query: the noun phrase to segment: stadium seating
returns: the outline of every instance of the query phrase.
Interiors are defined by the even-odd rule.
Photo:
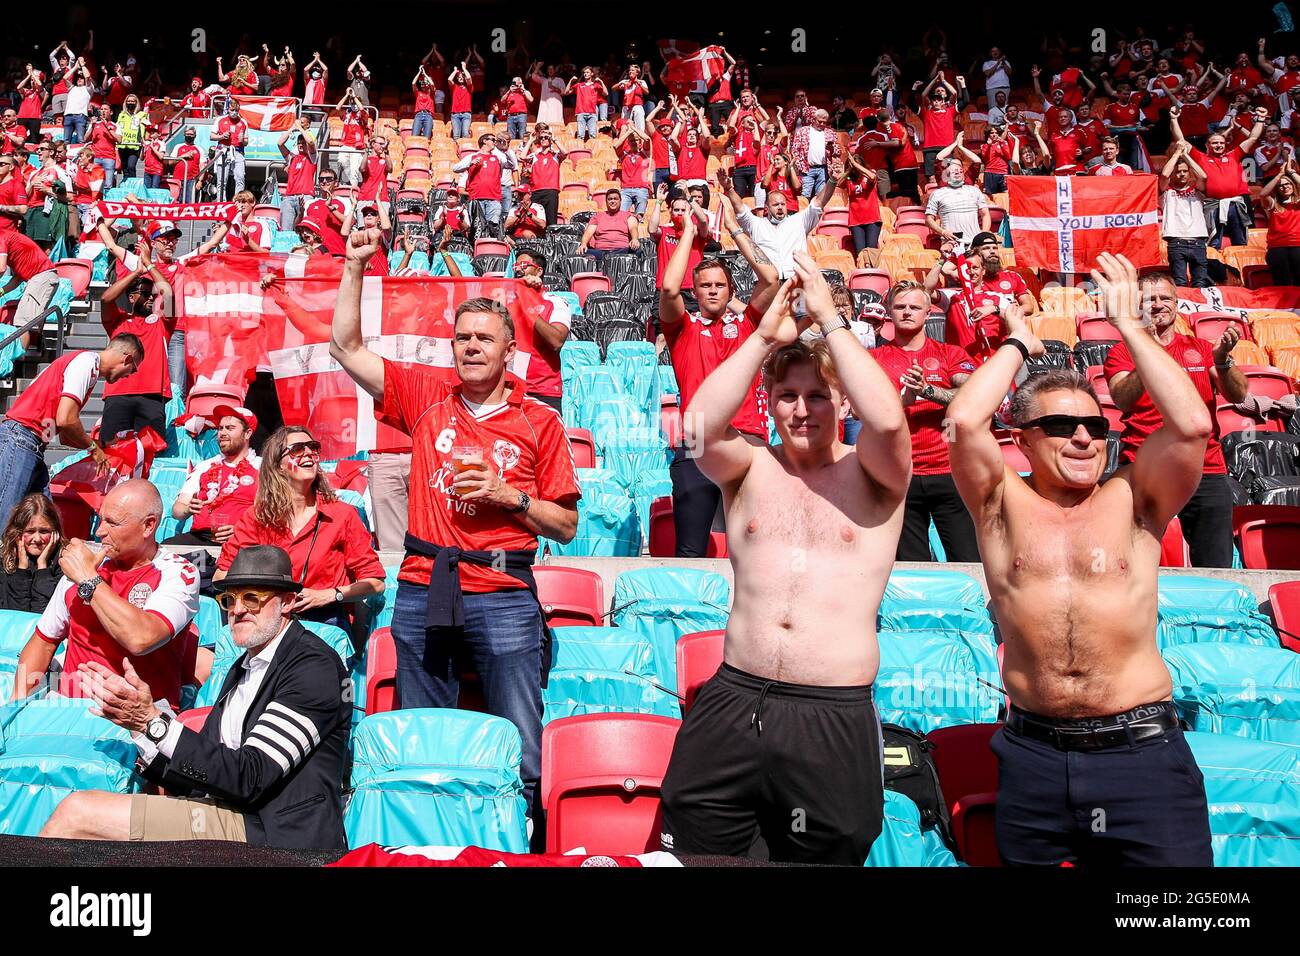
[[[528,844],[525,819],[527,812],[519,772],[521,754],[519,733],[509,721],[488,715],[458,710],[412,709],[369,715],[357,725],[353,737],[352,793],[343,818],[350,848],[370,843],[454,846],[474,845],[509,852],[526,852]]]
[[[876,706],[883,722],[898,724],[921,733],[956,724],[987,723],[997,719],[1001,703],[996,691],[980,682],[996,673],[996,661],[989,667],[985,666],[984,656],[969,643],[944,630],[879,631],[880,667],[874,686]]]
[[[546,852],[564,852],[580,847],[590,854],[626,855],[660,849],[660,791],[680,721],[667,717],[624,714],[574,716],[549,723],[543,731],[541,800],[546,812]]]
[[[1157,644],[1162,650],[1182,644],[1208,642],[1251,644],[1267,647],[1279,647],[1279,640],[1265,617],[1258,612],[1256,599],[1247,588],[1229,581],[1190,575],[1160,575],[1158,581]]]
[[[712,630],[683,635],[678,641],[676,648],[676,672],[678,693],[682,695],[681,710],[684,717],[688,712],[703,685],[714,676],[723,661],[726,630]]]
[[[1185,736],[1204,778],[1209,813],[1215,866],[1300,866],[1300,747],[1218,734],[1188,732]]]
[[[943,795],[950,815],[953,834],[961,860],[972,866],[1001,866],[993,827],[998,783],[998,767],[996,757],[990,747],[992,736],[1002,727],[1001,723],[946,726],[934,729],[926,735],[933,746],[932,755]]]
[[[133,771],[138,751],[127,730],[91,713],[92,703],[88,698],[28,697],[0,707],[0,834],[36,836],[60,802],[71,792],[98,790],[124,794],[141,791],[144,781]]]
[[[573,452],[575,468],[596,468],[596,454],[594,442],[590,431],[586,429],[576,428],[565,429]]]
[[[884,795],[882,830],[870,850],[864,867],[954,867],[959,865],[935,829],[922,829],[920,812],[915,803],[905,795],[886,788]]]
[[[1233,509],[1233,521],[1234,533],[1238,539],[1243,565],[1249,569],[1274,570],[1278,569],[1295,570],[1300,569],[1300,507],[1267,504],[1241,506]]]
[[[539,599],[548,623],[553,627],[570,626],[603,626],[606,607],[602,577],[596,572],[575,567],[542,565],[532,568],[538,589]]]
[[[1300,652],[1300,581],[1290,581],[1272,585],[1269,590],[1269,604],[1274,624],[1278,631],[1282,646],[1296,652]]]
[[[1236,644],[1202,643],[1166,648],[1163,655],[1173,681],[1173,698],[1182,717],[1193,730],[1244,737],[1300,746],[1300,655],[1285,649]]]
[[[200,646],[210,646],[215,654],[209,678],[200,689],[192,705],[196,707],[209,706],[215,704],[228,671],[243,653],[244,649],[237,646],[232,639],[229,626],[225,626],[218,631],[214,639],[201,634]],[[346,667],[350,669],[353,663],[354,653],[351,637],[341,628],[302,619],[301,624],[335,650]]]
[[[650,507],[649,516],[648,549],[651,557],[673,557],[676,553],[675,526],[673,522],[673,501],[670,494],[653,500]],[[727,558],[728,552],[725,531],[711,531],[706,557],[713,558]]]
[[[390,628],[386,626],[375,629],[369,637],[365,654],[366,663],[365,680],[365,715],[398,710],[396,675],[397,665],[396,651]]]
[[[665,685],[676,683],[676,643],[686,633],[725,628],[730,600],[730,585],[722,575],[710,571],[682,568],[646,568],[622,572],[615,580],[612,617],[615,626],[629,628],[646,637],[655,649],[656,671],[663,676]]]
[[[7,704],[12,697],[15,684],[18,658],[28,640],[33,636],[36,623],[40,619],[40,614],[9,610],[0,610],[0,705]]]

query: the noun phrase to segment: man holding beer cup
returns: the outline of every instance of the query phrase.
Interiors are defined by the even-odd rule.
[[[364,347],[361,330],[361,289],[366,262],[380,250],[380,231],[370,228],[351,235],[333,317],[331,355],[374,399],[378,419],[410,434],[413,440],[408,534],[391,627],[397,653],[397,697],[401,708],[456,708],[459,689],[458,661],[467,657],[481,680],[488,712],[514,722],[524,745],[521,774],[530,804],[540,776],[541,682],[550,666],[542,613],[531,569],[539,535],[566,543],[576,534],[578,489],[571,449],[558,411],[523,394],[523,384],[506,376],[515,351],[514,322],[507,308],[491,298],[471,298],[457,307],[452,345],[456,379],[450,382],[442,370],[390,361]]]

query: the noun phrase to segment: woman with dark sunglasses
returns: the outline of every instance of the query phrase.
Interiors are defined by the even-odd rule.
[[[263,446],[258,489],[253,507],[244,513],[219,555],[214,582],[222,580],[239,550],[249,546],[268,543],[284,549],[290,556],[295,577],[303,586],[292,609],[298,618],[336,625],[350,632],[353,609],[349,606],[383,591],[384,570],[372,546],[370,533],[352,506],[339,500],[320,468],[320,444],[304,426],[281,426]]]

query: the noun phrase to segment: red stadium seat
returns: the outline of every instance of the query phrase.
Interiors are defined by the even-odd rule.
[[[1300,652],[1300,581],[1290,581],[1272,585],[1269,590],[1269,602],[1275,627],[1277,628],[1283,646],[1296,652]]]
[[[829,237],[838,241],[841,248],[851,249],[851,230],[847,223],[827,222],[824,218],[816,230],[816,234]]]
[[[215,407],[222,404],[242,406],[245,398],[245,389],[236,384],[214,383],[195,384],[190,393],[187,401],[186,412],[192,415],[200,415],[206,418],[211,416]]]
[[[546,811],[546,850],[552,853],[583,847],[588,854],[629,855],[660,849],[661,818],[660,801],[662,783],[681,721],[662,716],[610,713],[582,715],[554,720],[543,729],[541,751],[541,799]]]
[[[566,430],[573,453],[574,459],[574,466],[578,468],[596,468],[596,460],[594,440],[590,430],[578,428],[567,428]]]
[[[1030,463],[1021,450],[1016,445],[1010,434],[998,438],[1004,459],[1009,466],[1019,473],[1028,473],[1031,469]]]
[[[269,204],[260,204],[255,206],[253,216],[255,218],[268,218],[278,223],[279,221],[279,207]],[[337,188],[333,195],[338,195],[339,191]]]
[[[539,565],[533,568],[538,590],[538,595],[547,623],[554,627],[571,626],[600,626],[604,624],[605,602],[603,580],[597,572],[575,567]]]
[[[672,497],[666,496],[654,500],[651,505],[650,514],[650,526],[648,538],[650,555],[654,557],[674,557],[676,545]],[[728,558],[728,553],[725,532],[712,531],[706,555],[709,558]]]
[[[1113,324],[1103,316],[1092,314],[1083,313],[1075,315],[1079,339],[1083,341],[1117,341],[1119,337],[1118,332]]]
[[[1242,431],[1252,428],[1256,431],[1274,431],[1279,432],[1284,430],[1279,419],[1272,417],[1261,419],[1238,411],[1234,406],[1226,404],[1217,405],[1215,413],[1220,436]]]
[[[1249,325],[1246,321],[1234,315],[1210,312],[1192,313],[1188,318],[1195,336],[1213,343],[1217,343],[1228,326],[1236,326],[1242,338],[1253,341]]]
[[[943,727],[932,731],[926,737],[935,745],[932,754],[943,794],[952,818],[953,831],[960,859],[972,866],[1001,866],[994,835],[994,817],[998,779],[997,759],[990,747],[991,737],[1002,727],[1001,723]]]
[[[1160,566],[1165,567],[1190,567],[1190,559],[1189,548],[1182,533],[1180,519],[1175,516],[1170,521],[1162,538]]]
[[[923,219],[920,221],[896,221],[894,232],[898,235],[913,235],[917,237],[924,243],[929,239],[932,233],[928,224]]]
[[[678,641],[676,647],[677,692],[684,697],[680,707],[684,718],[701,688],[717,671],[722,662],[725,634],[725,630],[713,630],[683,635]]]
[[[93,271],[93,264],[91,260],[72,258],[65,258],[55,264],[54,270],[59,277],[68,279],[73,286],[73,298],[79,300],[85,298],[91,282]]]
[[[503,241],[488,237],[477,239],[474,245],[474,255],[496,255],[509,256],[511,250],[509,245]]]
[[[201,731],[212,709],[211,705],[206,707],[196,708],[180,712],[176,715],[179,722],[187,728],[196,732]]]
[[[1235,507],[1233,511],[1234,534],[1238,537],[1243,566],[1252,570],[1300,570],[1300,507],[1284,505],[1247,505]]]
[[[395,645],[389,627],[375,629],[368,639],[366,657],[366,715],[398,710],[396,677],[397,665]]]
[[[1123,412],[1112,401],[1104,400],[1101,403],[1101,410],[1108,420],[1110,425],[1110,431],[1115,432],[1123,432]]]
[[[1295,394],[1295,382],[1281,370],[1271,366],[1249,365],[1239,365],[1238,368],[1248,381],[1250,393],[1277,399]]]
[[[859,269],[852,272],[848,278],[848,287],[851,291],[856,290],[867,290],[876,292],[883,297],[888,291],[892,284],[892,277],[888,270],[882,269]]]
[[[844,225],[848,225],[848,211],[847,207],[838,207],[824,210],[820,221],[821,225],[831,224]]]
[[[585,305],[585,300],[591,292],[610,292],[612,287],[609,277],[601,272],[581,272],[573,275],[570,281],[570,290],[578,296],[581,305]]]
[[[1248,289],[1252,290],[1274,285],[1270,267],[1266,264],[1249,264],[1241,266],[1241,276],[1242,284]]]

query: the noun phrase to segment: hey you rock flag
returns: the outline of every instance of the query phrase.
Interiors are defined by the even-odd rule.
[[[1148,175],[1104,177],[1055,177],[1013,176],[1008,178],[1010,228],[1017,266],[1068,273],[1088,273],[1101,251],[1124,255],[1138,267],[1160,264],[1160,233],[1157,214],[1157,177]]]
[[[291,97],[234,96],[233,99],[241,117],[251,129],[282,132],[292,128],[297,119],[298,99]]]
[[[373,400],[329,355],[330,328],[342,266],[340,259],[239,253],[198,257],[188,261],[183,284],[187,321],[187,360],[196,385],[227,382],[243,388],[259,369],[271,369],[285,423],[309,425],[327,459],[342,459],[358,451],[404,444],[395,429],[377,422]],[[451,345],[455,310],[464,300],[484,296],[504,303],[515,321],[516,353],[508,372],[524,382],[533,349],[533,321],[546,313],[548,304],[519,280],[499,278],[443,278],[417,277],[366,277],[362,291],[361,326],[369,348],[392,361],[430,366],[455,376]],[[263,290],[262,276],[273,275],[276,281]]]

